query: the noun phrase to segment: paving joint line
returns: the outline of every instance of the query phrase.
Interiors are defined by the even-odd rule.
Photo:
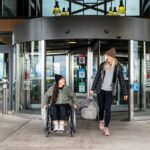
[[[18,132],[20,130],[29,123],[32,119],[31,119],[27,121],[20,126],[13,132],[11,133],[5,138],[0,142],[0,145],[6,141],[8,140],[6,139],[8,139]]]

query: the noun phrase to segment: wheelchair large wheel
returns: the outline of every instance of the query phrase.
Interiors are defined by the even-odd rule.
[[[72,124],[73,128],[73,131],[76,132],[76,115],[75,110],[73,110],[72,115],[72,122],[73,126]]]
[[[69,118],[69,132],[71,137],[74,137],[75,129],[74,125],[73,112]]]
[[[49,137],[50,132],[52,129],[52,123],[50,115],[49,117],[48,115],[46,123],[45,136],[48,137]]]
[[[70,127],[69,132],[71,137],[74,137],[74,132],[73,125],[71,119],[70,120],[70,124],[69,122],[70,126],[69,124]]]
[[[48,129],[45,133],[45,136],[48,137],[49,137],[49,135],[50,133]]]

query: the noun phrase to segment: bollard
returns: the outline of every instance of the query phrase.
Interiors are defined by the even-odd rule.
[[[8,95],[7,89],[8,91],[7,85],[8,87],[8,80],[7,79],[3,79],[3,97],[2,110],[2,114],[7,114],[8,113],[7,104],[7,100],[8,96],[7,93]]]

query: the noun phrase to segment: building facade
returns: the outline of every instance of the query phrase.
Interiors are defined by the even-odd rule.
[[[114,99],[112,107],[113,111],[123,111],[128,112],[128,120],[143,119],[149,119],[150,109],[150,100],[149,102],[150,86],[149,66],[150,60],[150,33],[149,29],[150,23],[148,11],[149,5],[144,1],[135,0],[134,6],[130,0],[122,1],[125,8],[125,12],[119,13],[120,0],[118,1],[111,0],[107,2],[103,0],[88,1],[84,0],[80,1],[69,0],[59,1],[40,0],[18,1],[14,1],[15,7],[6,13],[5,11],[9,9],[11,5],[8,0],[3,0],[1,12],[1,21],[4,25],[0,24],[1,28],[0,38],[1,42],[0,49],[1,69],[1,79],[5,77],[9,80],[8,110],[21,111],[31,109],[35,110],[40,109],[44,99],[44,93],[54,82],[54,74],[56,73],[64,75],[66,79],[66,83],[71,86],[76,94],[78,102],[79,102],[88,97],[93,80],[99,64],[104,60],[104,54],[107,49],[114,47],[117,49],[117,57],[124,69],[124,75],[128,89],[129,97],[128,102],[123,102],[122,93],[118,83],[117,91],[117,95]],[[118,10],[117,15],[114,7]]]

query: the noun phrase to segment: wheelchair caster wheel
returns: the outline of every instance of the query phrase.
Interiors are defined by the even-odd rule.
[[[49,132],[50,131],[46,132],[46,137],[49,137]]]
[[[47,130],[48,129],[44,128],[44,132],[47,132]]]
[[[74,137],[74,131],[72,129],[70,132],[71,137]]]

